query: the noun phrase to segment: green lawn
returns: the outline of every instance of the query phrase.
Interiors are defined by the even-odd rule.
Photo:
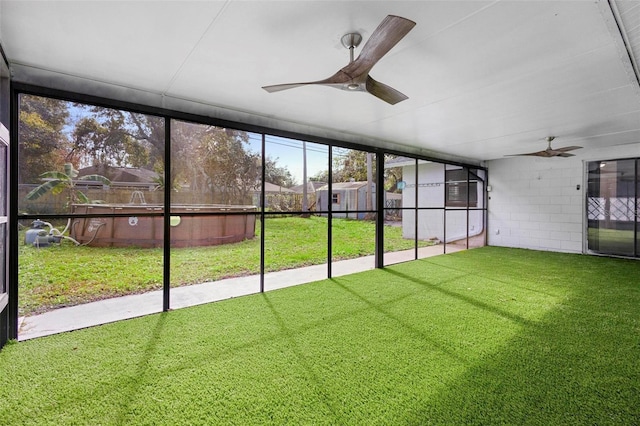
[[[27,315],[115,296],[144,292],[162,287],[163,264],[162,249],[76,247],[65,241],[62,245],[39,249],[21,245],[19,255],[19,303],[20,315]],[[258,236],[254,239],[235,244],[216,246],[174,249],[171,253],[171,286],[180,286],[238,276],[258,274],[260,265],[260,223],[256,225]],[[265,268],[267,272],[325,263],[327,259],[327,218],[313,216],[309,218],[292,217],[268,218],[266,222],[265,243]],[[368,221],[333,219],[333,260],[356,258],[374,253],[375,223]],[[385,249],[389,252],[413,248],[413,240],[402,239],[402,228],[388,226],[385,230]],[[422,246],[430,242],[420,242]]]
[[[596,252],[629,256],[633,256],[634,252],[635,234],[634,230],[622,230],[602,228],[588,228],[588,236],[589,248]]]
[[[488,424],[537,425],[634,425],[640,418],[640,265],[638,261],[488,247],[415,261],[296,287],[214,303],[8,345],[0,353],[0,425],[149,425],[272,424],[365,425]]]

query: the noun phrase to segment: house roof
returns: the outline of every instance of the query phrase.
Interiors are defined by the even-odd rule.
[[[113,182],[142,183],[155,183],[159,176],[156,172],[142,168],[122,167],[100,166],[89,166],[79,170],[79,177],[94,174],[103,175]]]
[[[265,188],[265,192],[270,193],[295,193],[292,190],[269,182],[264,182]]]
[[[327,184],[323,182],[312,181],[308,181],[307,184],[307,191],[310,192],[314,192],[316,191],[323,186]],[[290,188],[293,191],[297,193],[302,193],[303,191],[304,186],[302,183],[301,185],[297,185]]]
[[[340,182],[332,183],[332,190],[356,190],[361,188],[367,186],[367,181],[355,181],[353,182]],[[317,189],[317,191],[328,191],[328,185],[325,185]],[[371,184],[375,187],[375,183]]]

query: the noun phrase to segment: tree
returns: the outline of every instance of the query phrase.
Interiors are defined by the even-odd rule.
[[[333,165],[332,176],[333,182],[347,182],[351,180],[360,181],[367,181],[367,151],[350,150],[344,155],[339,156],[337,155],[333,157]],[[372,172],[375,176],[375,163]]]
[[[277,164],[278,158],[267,157],[265,160],[265,178],[266,182],[272,183],[276,185],[288,188],[296,185],[296,181],[286,166],[278,166]]]
[[[348,182],[352,180],[362,182],[367,182],[369,174],[376,176],[376,165],[372,155],[364,151],[350,150],[343,155],[333,155],[332,182]],[[323,182],[328,182],[329,178],[329,171],[322,171],[309,178],[310,181]],[[367,169],[369,164],[370,170]]]
[[[63,130],[69,117],[69,103],[54,99],[29,95],[21,95],[18,127],[19,135],[18,148],[19,156],[18,183],[29,183],[36,182],[44,171],[63,168],[65,156],[69,148],[69,142]]]
[[[260,177],[260,154],[248,152],[243,145],[248,144],[248,136],[245,132],[217,127],[207,126],[208,127],[203,135],[197,148],[197,160],[207,178],[210,190],[216,193],[219,202],[229,204],[239,204],[251,201],[251,196],[255,190]]]
[[[193,193],[214,193],[213,197],[216,202],[234,204],[251,202],[253,193],[257,190],[261,175],[261,169],[260,154],[251,152],[249,148],[249,135],[245,132],[237,130],[194,123],[178,121],[174,121],[171,126],[172,172],[172,179],[177,183],[176,188],[186,188]]]
[[[75,160],[85,165],[123,167],[140,167],[164,173],[164,119],[149,115],[101,107],[76,104],[76,108],[84,113],[82,118],[78,120],[72,133],[72,146],[66,160]]]
[[[398,183],[402,181],[402,167],[393,167],[385,169],[384,175],[385,181],[385,190],[391,192],[395,192],[397,193],[402,191],[398,189]]]
[[[111,122],[101,123],[92,115],[81,119],[77,122],[72,134],[72,149],[67,156],[68,160],[75,159],[82,164],[98,166],[124,167],[122,166],[140,167],[149,163],[149,152],[148,148],[139,143],[127,132],[119,124]]]
[[[179,121],[173,121],[171,127],[171,171],[172,187],[175,191],[186,186],[191,192],[204,192],[208,190],[209,186],[209,179],[204,170],[203,165],[199,157],[199,148],[200,142],[205,136],[209,126],[189,122]]]
[[[314,176],[309,177],[309,181],[316,182],[322,182],[326,183],[329,179],[329,175],[327,170],[317,172]]]
[[[84,204],[92,202],[84,193],[77,189],[75,180],[78,176],[79,172],[75,169],[71,163],[65,163],[62,171],[49,171],[42,174],[41,177],[47,180],[43,183],[31,191],[26,196],[26,200],[34,200],[39,198],[49,192],[55,195],[67,192],[67,208],[71,208],[72,204],[82,203]],[[100,175],[86,175],[79,179],[79,181],[92,181],[101,182],[106,185],[110,185],[110,180]]]
[[[34,153],[25,157],[33,163],[24,168],[30,173],[24,173],[32,181],[36,181],[44,170],[60,170],[65,163],[99,167],[137,167],[155,171],[162,185],[178,190],[186,186],[194,193],[215,192],[215,198],[221,202],[233,203],[244,202],[255,189],[260,177],[260,155],[249,150],[249,137],[246,132],[230,129],[175,120],[171,121],[171,182],[165,182],[165,120],[160,117],[91,105],[75,104],[44,98],[33,97],[39,104],[29,97],[21,113],[23,120],[22,126],[30,126],[20,134],[32,136],[23,144],[25,153],[29,148]],[[277,159],[267,158],[264,163],[267,181],[283,186],[293,186],[296,182],[287,167],[278,166]],[[66,128],[70,108],[73,112],[74,122]]]
[[[345,154],[340,156],[334,156],[333,161],[332,178],[333,182],[347,182],[353,179],[354,181],[367,182],[371,179],[375,181],[376,173],[376,164],[373,154],[364,151],[350,150]],[[393,192],[397,192],[397,185],[402,179],[402,167],[391,167],[383,169],[383,177],[385,184],[385,190]],[[327,171],[322,171],[311,177],[310,181],[328,182],[329,177]],[[395,157],[387,155],[387,159]]]

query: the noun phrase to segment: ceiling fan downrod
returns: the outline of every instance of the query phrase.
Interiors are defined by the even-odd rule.
[[[350,63],[354,62],[354,49],[360,44],[362,40],[362,36],[358,33],[349,33],[344,35],[341,39],[343,46],[349,50],[350,54]]]
[[[362,40],[362,36],[358,33],[349,33],[344,35],[341,39],[343,46],[349,50],[350,56],[350,64],[354,62],[354,49],[359,45]],[[356,83],[349,83],[344,87],[349,90],[355,91],[360,89],[360,85]]]
[[[551,146],[551,142],[555,139],[555,136],[548,136],[546,139],[548,143],[547,151],[551,151],[552,150]]]

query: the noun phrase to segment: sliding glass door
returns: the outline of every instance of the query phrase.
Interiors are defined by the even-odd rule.
[[[597,253],[634,257],[640,256],[640,246],[639,239],[640,235],[638,214],[639,208],[639,174],[640,159],[623,159],[625,160],[597,161],[588,163],[587,220],[587,232],[588,250]]]

